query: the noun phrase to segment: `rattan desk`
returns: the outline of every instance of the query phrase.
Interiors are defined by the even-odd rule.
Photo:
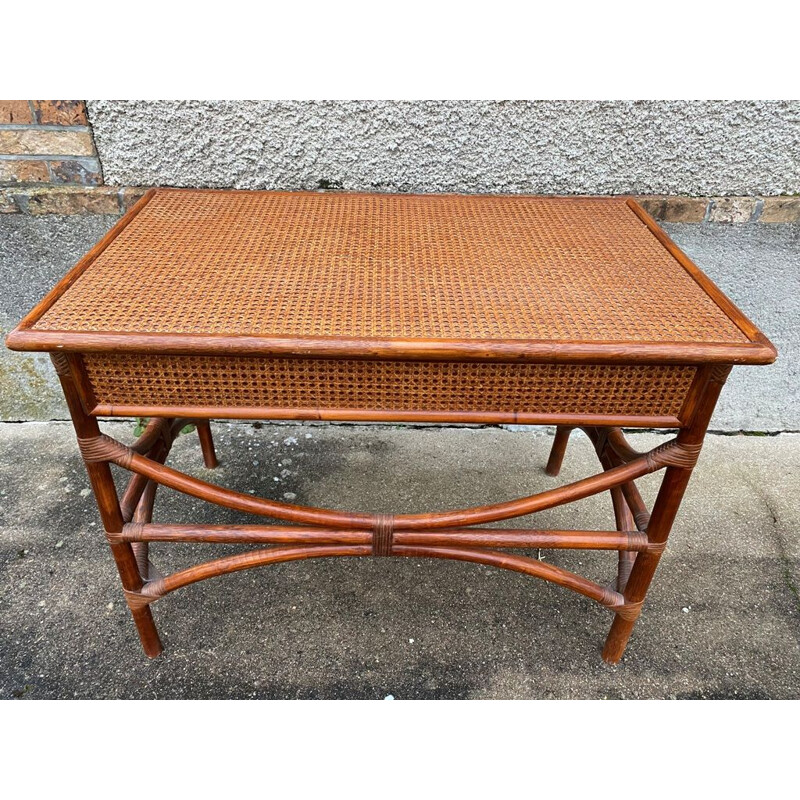
[[[7,337],[13,349],[49,351],[61,381],[123,588],[147,655],[162,652],[149,606],[167,593],[206,578],[265,564],[324,556],[402,556],[458,559],[514,570],[564,586],[598,602],[615,614],[602,656],[611,663],[620,660],[669,534],[718,396],[732,364],[770,364],[777,354],[769,342],[632,200],[609,198],[426,196],[161,190],[149,192]],[[571,429],[583,427],[595,446],[603,470],[594,476],[518,500],[443,513],[389,515],[315,509],[253,497],[191,477],[164,465],[174,438],[186,420],[196,420],[206,466],[215,466],[210,418],[521,423],[558,425],[547,473],[557,475]],[[158,484],[236,510],[296,524],[205,526],[152,523],[153,501]],[[479,528],[603,492],[611,492],[616,525],[604,531]],[[148,544],[157,541],[252,543],[263,547],[161,577],[149,561]],[[583,548],[617,551],[617,585],[605,586],[515,551],[532,548]],[[97,416],[151,416],[141,439],[129,447],[99,432]],[[647,453],[636,452],[625,440],[620,426],[675,428],[677,437]],[[666,472],[651,514],[634,481],[661,468]],[[114,488],[110,463],[133,473],[121,497]]]

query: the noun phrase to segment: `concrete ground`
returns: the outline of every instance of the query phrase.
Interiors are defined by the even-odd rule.
[[[0,698],[456,698],[800,698],[800,507],[796,501],[800,470],[800,435],[709,437],[660,568],[622,664],[611,668],[599,655],[612,614],[584,598],[532,578],[487,567],[452,562],[363,558],[295,562],[226,576],[179,590],[152,607],[166,649],[153,661],[143,656],[100,526],[70,425],[59,423],[0,424]],[[216,424],[214,428],[221,465],[215,472],[203,469],[196,434],[180,437],[169,463],[188,472],[238,489],[312,505],[396,512],[451,508],[519,497],[597,471],[588,439],[577,434],[558,480],[543,475],[550,435],[491,428]],[[607,494],[538,515],[534,527],[609,527],[612,518]],[[246,517],[163,490],[156,502],[156,520],[226,522]],[[164,573],[234,549],[212,545],[155,545],[152,558]],[[615,554],[547,551],[544,558],[599,580],[612,578]],[[132,440],[132,424],[117,421],[106,428],[120,439]],[[664,437],[651,433],[632,436],[640,450],[658,444]],[[652,500],[656,481],[651,476],[641,483],[646,499]]]

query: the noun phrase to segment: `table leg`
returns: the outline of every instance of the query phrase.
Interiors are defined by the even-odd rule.
[[[558,425],[551,451],[545,470],[548,475],[555,476],[559,474],[570,435],[574,427]]]
[[[85,465],[106,533],[120,533],[123,529],[123,518],[116,489],[108,461],[88,461],[84,458]],[[101,435],[96,419],[85,412],[73,380],[67,358],[64,354],[58,353],[50,355],[60,380],[78,439],[92,439]],[[110,546],[125,592],[139,592],[144,584],[131,544],[127,542],[110,543]],[[131,607],[131,612],[145,652],[149,657],[159,656],[163,648],[149,606]]]
[[[634,520],[620,487],[615,487],[611,492],[617,529],[621,531],[631,531],[636,530]],[[624,593],[636,556],[636,552],[626,551],[619,551],[616,584],[616,588],[618,592]]]
[[[199,418],[196,422],[196,426],[200,443],[205,466],[210,469],[218,467],[218,462],[214,446],[209,420]]]
[[[668,466],[647,528],[648,540],[657,547],[637,554],[624,593],[626,604],[635,606],[643,602],[654,575],[693,469],[693,466]],[[730,366],[722,366],[711,370],[708,382],[696,409],[690,426],[679,431],[677,439],[679,444],[694,448],[701,446],[720,392],[730,370]],[[635,624],[635,618],[616,614],[603,651],[603,659],[609,663],[616,663],[621,659]]]

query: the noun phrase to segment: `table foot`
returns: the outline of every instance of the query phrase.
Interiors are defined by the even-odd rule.
[[[616,614],[611,629],[607,637],[602,653],[602,657],[605,662],[611,664],[617,664],[621,659],[624,653],[635,624],[635,620],[625,619]]]
[[[137,609],[131,609],[131,613],[145,654],[150,658],[154,658],[160,655],[163,651],[163,647],[149,606]]]

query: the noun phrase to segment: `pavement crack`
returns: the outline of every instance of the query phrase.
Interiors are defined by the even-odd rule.
[[[784,576],[784,582],[792,594],[798,611],[800,613],[800,589],[794,575],[792,567],[792,558],[783,535],[778,513],[773,504],[768,492],[761,486],[752,482],[743,471],[737,470],[742,480],[753,492],[764,505],[772,520],[773,539],[776,545],[779,557],[783,566]]]

